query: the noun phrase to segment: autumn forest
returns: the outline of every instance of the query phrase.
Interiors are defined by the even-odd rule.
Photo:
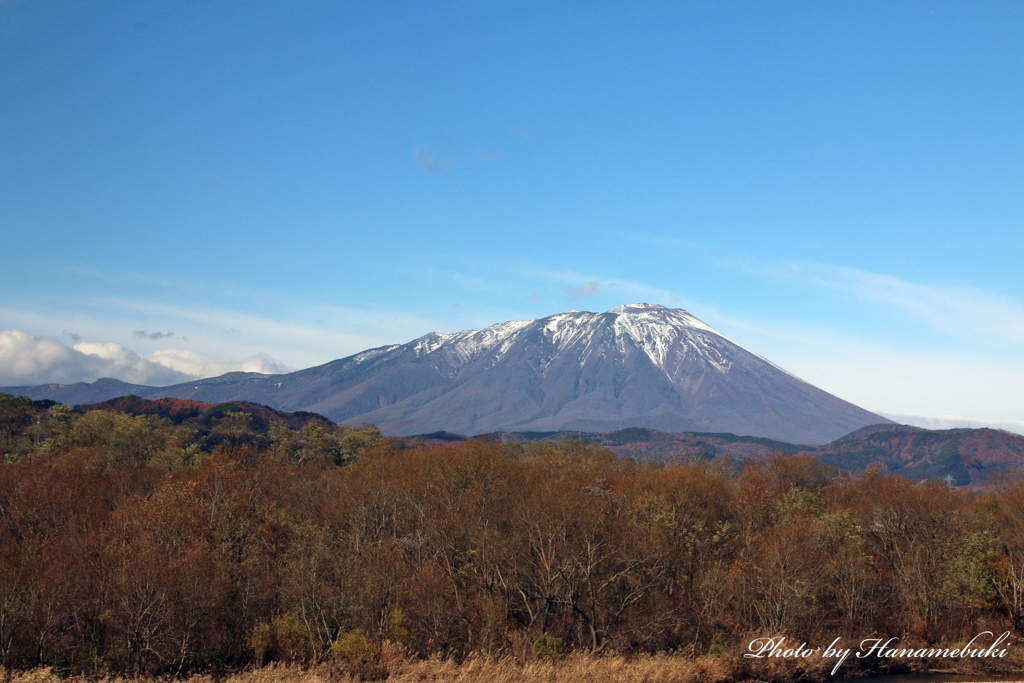
[[[110,410],[79,412],[0,394],[0,665],[9,671],[44,666],[71,674],[185,675],[287,662],[371,672],[388,651],[415,659],[490,656],[530,662],[585,655],[736,658],[752,638],[778,635],[809,642],[883,634],[922,644],[959,643],[984,630],[1019,636],[1024,625],[1024,484],[1010,482],[987,490],[964,490],[867,471],[850,476],[803,455],[738,462],[721,459],[642,464],[581,442],[508,444],[477,441],[444,445],[385,438],[373,426],[344,427],[309,414],[282,418],[256,411],[198,409],[180,401],[176,413],[140,414]]]

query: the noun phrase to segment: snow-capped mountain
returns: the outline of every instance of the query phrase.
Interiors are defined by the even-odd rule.
[[[632,304],[601,313],[571,311],[536,320],[506,322],[479,330],[451,334],[431,333],[405,344],[376,348],[316,367],[284,375],[240,373],[153,390],[146,398],[173,397],[212,402],[243,399],[288,411],[313,410],[341,423],[376,423],[386,434],[409,435],[444,430],[470,435],[498,431],[610,431],[634,426],[673,431],[729,432],[797,443],[824,444],[864,426],[888,421],[812,386],[735,343],[685,311],[647,304]]]

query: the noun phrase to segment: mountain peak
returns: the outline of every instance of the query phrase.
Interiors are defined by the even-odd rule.
[[[656,310],[669,310],[668,308],[662,305],[643,303],[636,303],[618,306],[608,311],[608,313],[615,314],[635,313],[638,312]]]

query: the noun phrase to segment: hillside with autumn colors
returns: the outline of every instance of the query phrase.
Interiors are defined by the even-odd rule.
[[[100,676],[115,672],[169,676],[232,671],[274,662],[332,666],[333,675],[385,678],[397,662],[496,658],[523,663],[581,656],[638,657],[672,653],[687,683],[827,676],[821,662],[777,665],[742,658],[749,639],[770,634],[811,642],[883,632],[916,647],[962,642],[981,631],[1024,633],[1024,482],[981,491],[887,475],[876,467],[852,476],[807,454],[638,461],[582,439],[463,441],[387,439],[371,426],[352,428],[311,417],[295,427],[280,418],[262,432],[244,406],[124,403],[125,413],[109,408],[74,412],[64,406],[0,394],[0,666],[5,670],[45,667]],[[949,665],[945,660],[901,662],[857,659],[844,665],[843,676],[902,666]],[[989,672],[1022,663],[1016,653],[1007,660],[957,663]],[[624,445],[638,433],[610,435]]]
[[[587,444],[600,445],[630,458],[655,461],[705,459],[724,457],[740,460],[765,458],[782,453],[806,455],[850,473],[859,473],[872,466],[887,474],[898,474],[914,481],[950,479],[953,485],[985,486],[999,483],[1024,471],[1024,436],[1001,430],[977,429],[928,430],[905,425],[883,424],[862,428],[829,444],[818,447],[781,442],[762,438],[698,432],[673,433],[641,428],[630,428],[614,432],[593,434],[581,432],[525,432],[488,434],[481,438],[499,441],[526,442],[538,439],[559,443],[569,439],[578,439]]]
[[[188,421],[209,427],[230,412],[246,414],[251,418],[253,428],[261,433],[267,431],[273,422],[280,421],[293,428],[299,428],[313,421],[318,421],[326,425],[335,424],[323,416],[305,411],[288,412],[276,410],[267,406],[244,401],[234,401],[218,403],[207,403],[182,399],[169,398],[150,400],[131,395],[127,395],[98,403],[76,405],[74,411],[83,413],[95,410],[102,410],[133,415],[152,415],[168,418],[174,425]]]
[[[982,485],[999,483],[1006,478],[1024,470],[1024,436],[1005,431],[985,428],[973,429],[928,430],[904,426],[897,428],[885,424],[884,428],[872,433],[854,434],[812,452],[822,462],[836,464],[848,471],[858,471],[873,465],[889,473],[902,475],[914,480],[951,478],[950,482],[959,485]]]
[[[788,443],[765,438],[701,432],[666,432],[645,428],[630,428],[602,433],[570,431],[550,432],[496,432],[475,437],[487,441],[523,443],[539,440],[558,444],[569,440],[604,447],[622,456],[644,461],[728,458],[736,460],[761,459],[780,454],[805,454],[849,473],[857,473],[871,467],[916,481],[945,480],[957,486],[984,486],[997,483],[1024,470],[1024,436],[1000,430],[979,429],[928,430],[907,425],[881,424],[861,428],[831,443],[818,447]],[[195,430],[197,441],[215,443],[233,430],[241,440],[265,439],[276,422],[295,430],[333,430],[337,426],[322,415],[300,411],[291,413],[244,401],[233,401],[215,404],[172,398],[149,400],[130,395],[94,404],[78,405],[74,409],[78,414],[98,410],[137,416],[148,415],[169,419],[171,423]],[[394,446],[437,446],[470,438],[445,431],[410,437],[387,437]]]

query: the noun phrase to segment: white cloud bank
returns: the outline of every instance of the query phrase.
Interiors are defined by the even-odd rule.
[[[0,331],[0,386],[12,386],[57,383],[91,382],[102,377],[113,377],[130,383],[159,386],[219,375],[233,371],[272,373],[288,372],[288,368],[265,354],[258,354],[237,362],[222,362],[207,358],[193,351],[172,349],[159,350],[146,358],[118,343],[104,343],[82,342],[69,346],[55,339],[47,337],[36,337],[18,330]]]
[[[186,375],[191,379],[216,376],[229,372],[237,371],[270,374],[289,372],[293,370],[264,353],[256,354],[242,361],[225,363],[212,360],[190,350],[167,349],[154,352],[149,359],[156,363]]]

